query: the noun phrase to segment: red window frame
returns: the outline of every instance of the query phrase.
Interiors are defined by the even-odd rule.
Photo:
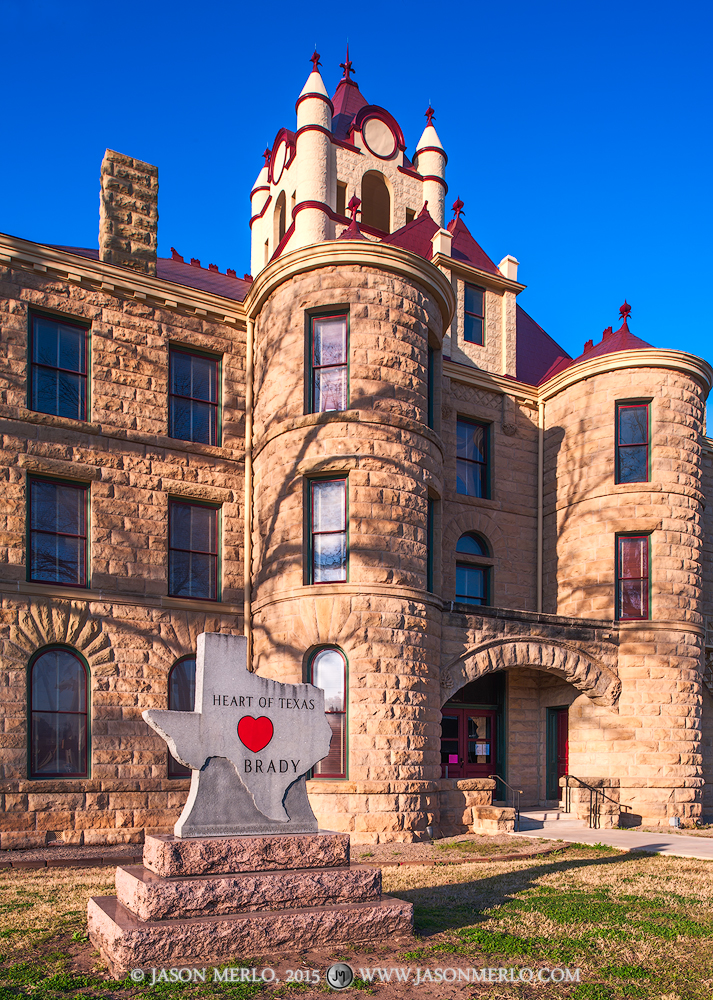
[[[650,560],[649,555],[650,535],[646,534],[636,535],[627,534],[616,536],[616,575],[617,579],[616,596],[616,619],[621,621],[634,620],[648,620],[650,616]],[[644,572],[637,576],[623,576],[624,555],[623,550],[625,545],[631,545],[637,543],[640,551],[643,555],[643,564]],[[636,581],[640,583],[641,603],[641,614],[624,613],[624,584],[628,581]]]
[[[64,646],[54,645],[37,651],[30,660],[28,684],[29,689],[28,696],[29,705],[28,772],[30,777],[35,779],[86,778],[89,773],[89,754],[90,732],[89,699],[90,676],[89,671],[84,661],[75,651]],[[58,772],[36,771],[34,767],[34,743],[33,739],[34,719],[35,714],[52,715],[74,715],[84,717],[83,769],[71,772]],[[64,652],[76,660],[83,674],[84,680],[82,706],[79,711],[68,711],[35,709],[33,695],[33,675],[36,666],[46,654],[59,651]]]
[[[616,483],[645,482],[650,482],[650,415],[648,402],[617,402],[616,407]],[[621,442],[621,416],[625,411],[634,409],[644,409],[646,418],[645,422],[646,432],[646,441],[626,444]],[[637,480],[622,478],[621,455],[622,449],[635,449],[646,449],[646,478]]]
[[[79,589],[86,589],[88,574],[88,515],[87,504],[89,493],[89,485],[81,484],[39,476],[29,476],[27,482],[27,581],[45,584],[52,584]],[[83,527],[83,533],[73,533],[33,528],[33,485],[37,483],[44,483],[59,488],[66,488],[80,490],[84,494],[82,507]],[[35,535],[43,535],[57,537],[76,538],[82,541],[82,556],[80,565],[81,577],[80,582],[74,583],[57,580],[48,580],[34,577],[32,563],[32,540]]]
[[[332,477],[334,478],[314,479],[309,481],[309,518],[310,540],[310,584],[325,584],[347,582],[348,574],[349,547],[348,542],[348,512],[347,477]],[[339,530],[314,530],[314,523],[315,510],[314,495],[315,487],[336,482],[341,483],[343,487],[343,520],[344,528]],[[343,574],[339,579],[323,580],[317,580],[315,570],[315,537],[323,535],[339,535],[344,536],[344,550],[345,554],[343,566]]]
[[[342,684],[343,709],[339,711],[330,710],[325,706],[325,712],[332,731],[329,755],[332,755],[332,745],[337,737],[337,733],[330,717],[339,717],[341,724],[341,744],[339,750],[342,766],[339,771],[326,771],[320,769],[327,757],[316,764],[312,772],[313,777],[324,778],[345,779],[347,774],[347,662],[345,654],[336,646],[327,646],[316,650],[312,656],[310,663],[310,683],[315,684],[314,673],[315,665],[320,655],[329,652],[337,653],[341,658],[343,667]]]
[[[218,571],[220,540],[220,528],[219,515],[220,507],[211,504],[174,499],[169,499],[168,538],[169,571],[168,580],[168,596],[189,600],[202,600],[218,602],[219,598],[219,575]],[[213,511],[215,519],[215,551],[192,549],[171,545],[173,512],[176,506],[205,509]],[[172,565],[172,555],[175,551],[196,555],[208,556],[212,558],[213,586],[213,596],[199,596],[174,593],[171,589]]]
[[[349,325],[349,315],[347,311],[333,313],[310,315],[310,343],[309,347],[310,369],[310,385],[309,412],[313,413],[322,412],[341,412],[349,407],[349,370],[348,366],[350,330]],[[337,364],[315,365],[315,323],[327,320],[340,320],[344,320],[345,326],[345,338],[344,361]],[[336,411],[318,410],[316,398],[317,390],[317,373],[329,369],[344,369],[345,375],[345,392],[344,407]]]
[[[87,416],[89,386],[88,381],[89,326],[83,323],[47,314],[30,312],[30,345],[29,354],[30,358],[28,388],[28,408],[36,412],[47,413],[53,415],[59,415],[55,409],[40,409],[35,406],[36,372],[40,369],[79,377],[83,385],[80,412],[78,416],[66,416],[65,419],[75,419],[85,421]],[[73,330],[82,332],[84,341],[82,351],[83,368],[79,369],[68,369],[35,361],[36,329],[36,324],[42,321],[53,323]]]

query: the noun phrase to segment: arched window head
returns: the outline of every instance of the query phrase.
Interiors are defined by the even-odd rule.
[[[51,648],[43,651],[32,660],[30,668],[30,777],[55,778],[87,777],[88,773],[88,673],[84,663],[77,654],[66,648]]]
[[[474,533],[465,533],[460,538],[456,546],[456,552],[476,556],[489,557],[489,551],[487,545],[481,537]]]
[[[274,243],[275,249],[279,244],[285,235],[286,229],[286,197],[283,190],[277,198],[274,213]]]
[[[465,556],[468,561],[456,561],[456,602],[482,606],[491,604],[491,577],[492,567],[488,565],[479,565],[474,561],[478,558],[490,558],[490,552],[486,541],[476,533],[468,532],[461,536],[456,546],[456,551],[460,556]]]
[[[313,773],[315,777],[346,778],[346,708],[347,664],[343,653],[335,647],[321,649],[315,653],[311,661],[310,682],[323,690],[325,698],[325,710],[332,732],[329,754],[315,766]]]
[[[362,177],[362,192],[361,221],[363,225],[371,227],[386,233],[390,233],[391,211],[391,199],[389,189],[383,174],[378,171],[369,171]]]
[[[168,679],[168,709],[175,711],[194,711],[195,695],[196,660],[194,656],[187,656],[178,660],[171,668]],[[169,752],[168,763],[168,778],[190,777],[192,770],[177,762]]]

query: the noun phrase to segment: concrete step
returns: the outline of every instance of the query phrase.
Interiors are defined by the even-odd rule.
[[[570,827],[585,828],[587,823],[578,819],[572,814],[556,809],[533,810],[529,809],[520,812],[520,831],[542,829],[551,829],[556,830],[560,824]]]

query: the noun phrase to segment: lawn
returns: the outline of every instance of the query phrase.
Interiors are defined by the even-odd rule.
[[[573,846],[549,857],[474,865],[385,867],[384,890],[414,903],[418,938],[412,947],[398,951],[386,945],[315,955],[302,954],[270,963],[261,958],[244,958],[244,964],[301,965],[324,970],[330,962],[345,958],[353,967],[469,968],[566,966],[580,969],[580,982],[566,985],[504,984],[446,986],[378,984],[345,991],[345,995],[417,998],[489,997],[497,1000],[566,998],[570,1000],[708,1000],[713,994],[713,862],[618,852],[610,849]],[[298,984],[276,988],[252,983],[149,986],[109,979],[86,937],[86,902],[89,896],[112,893],[114,869],[0,871],[0,1000],[31,996],[46,1000],[87,997],[181,1000],[225,995],[239,1000],[252,996],[269,1000],[276,996],[323,997],[331,990]]]

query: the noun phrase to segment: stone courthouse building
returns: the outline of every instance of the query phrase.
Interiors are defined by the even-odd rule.
[[[252,261],[244,278],[181,256],[157,258],[158,174],[156,167],[108,150],[102,164],[99,247],[52,246],[0,236],[0,348],[2,355],[1,784],[0,847],[129,841],[170,829],[187,794],[189,779],[140,717],[144,708],[191,708],[197,634],[207,630],[248,636],[251,669],[283,681],[311,680],[326,690],[333,744],[307,785],[320,823],[364,841],[410,840],[499,822],[500,778],[523,792],[523,805],[556,806],[565,773],[587,802],[587,784],[607,793],[605,822],[692,821],[713,812],[711,669],[706,662],[707,623],[713,620],[713,442],[705,436],[704,409],[713,374],[708,363],[682,350],[655,347],[630,330],[626,303],[619,326],[572,360],[519,305],[518,261],[510,256],[495,264],[470,232],[460,198],[447,220],[446,156],[428,109],[426,128],[411,155],[393,115],[363,97],[347,58],[343,78],[330,99],[315,59],[290,128],[280,128],[251,193]]]

